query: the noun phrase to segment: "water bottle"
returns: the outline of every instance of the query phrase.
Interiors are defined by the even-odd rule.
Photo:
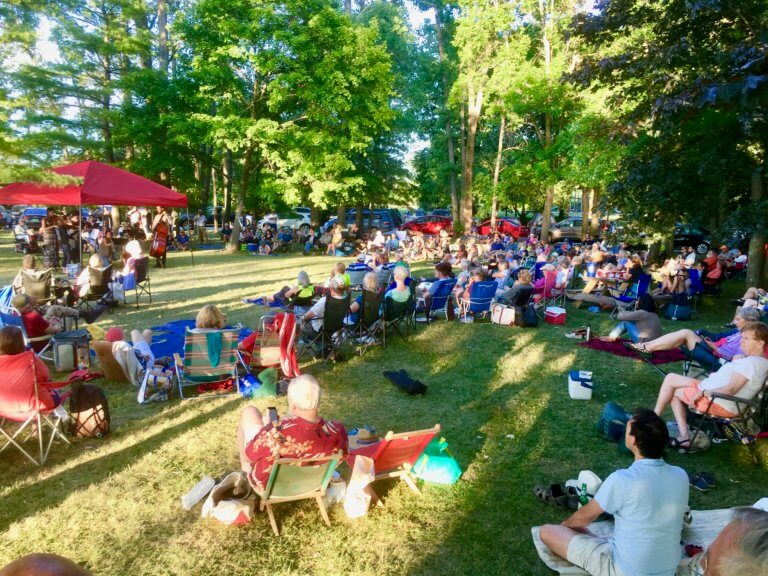
[[[582,483],[581,488],[579,495],[579,508],[589,503],[589,497],[587,491],[586,483]]]

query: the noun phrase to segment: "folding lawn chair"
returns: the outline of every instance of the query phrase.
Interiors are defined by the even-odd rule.
[[[0,434],[6,441],[0,448],[0,453],[11,445],[17,449],[35,465],[42,466],[50,453],[54,440],[58,438],[69,445],[69,441],[62,431],[63,418],[41,400],[37,373],[34,363],[34,352],[26,351],[21,354],[0,356],[0,417]],[[46,383],[47,388],[63,388],[71,382]],[[32,439],[36,439],[37,443],[36,449],[26,449],[23,444]],[[66,399],[67,393],[62,399]]]
[[[88,266],[89,282],[88,290],[83,294],[78,294],[79,299],[76,306],[79,309],[84,308],[88,310],[92,309],[91,303],[110,300],[112,296],[112,291],[110,286],[112,279],[112,265],[102,269]]]
[[[708,407],[704,412],[698,410],[694,407],[688,406],[688,411],[692,416],[689,422],[695,423],[690,443],[692,447],[698,434],[709,434],[722,437],[733,442],[747,445],[755,465],[759,463],[755,445],[756,435],[760,431],[754,420],[763,409],[768,409],[768,379],[754,398],[748,400],[734,396],[710,392]],[[715,399],[719,398],[733,402],[737,408],[737,415],[729,418],[718,417],[709,413]]]
[[[531,269],[531,276],[534,281],[540,279],[544,277],[543,267],[548,263],[546,262],[534,262],[534,263]]]
[[[350,467],[354,467],[354,460],[358,455],[373,458],[375,474],[374,482],[386,478],[401,478],[415,493],[421,494],[414,480],[411,476],[410,471],[433,438],[440,433],[441,427],[437,423],[433,428],[397,434],[390,431],[378,442],[351,451],[346,460]]]
[[[307,351],[313,350],[318,342],[320,343],[320,353],[325,364],[332,354],[340,349],[351,335],[351,331],[344,321],[349,312],[350,298],[349,293],[345,298],[340,299],[327,295],[323,316],[323,325],[317,334],[308,342],[299,342],[303,345],[298,352],[299,361]]]
[[[140,297],[145,294],[148,296],[150,304],[152,302],[152,298],[149,271],[149,258],[145,256],[134,260],[132,267],[131,273],[124,277],[123,282],[123,288],[127,298],[127,292],[133,289],[135,297],[136,308],[138,308]]]
[[[413,316],[414,302],[412,295],[404,302],[398,302],[391,298],[384,298],[384,311],[382,319],[383,345],[386,347],[387,339],[387,332],[390,330],[395,332],[403,341],[407,341],[411,325],[409,318]]]
[[[370,267],[363,263],[351,263],[346,269],[348,275],[350,280],[350,287],[354,288],[358,288],[362,286],[365,274],[372,271]]]
[[[429,311],[426,310],[426,304],[425,299],[422,295],[416,299],[416,308],[414,312],[414,316],[415,321],[425,322],[430,323],[434,318],[433,313],[443,311],[448,319],[447,309],[453,291],[458,281],[454,278],[449,278],[436,281],[440,283],[432,297],[431,305]],[[423,318],[415,318],[415,316],[419,311],[424,312]]]
[[[262,511],[266,508],[274,534],[279,537],[279,529],[272,508],[273,504],[306,499],[315,499],[320,510],[323,520],[327,526],[331,526],[323,498],[334,471],[341,461],[342,455],[339,453],[328,456],[313,458],[280,458],[275,461],[264,492],[260,497],[260,507]]]
[[[237,351],[239,331],[230,329],[220,330],[187,330],[185,334],[184,357],[180,357],[178,353],[174,353],[179,392],[182,399],[215,397],[239,392],[238,360]],[[195,396],[184,396],[184,387],[197,387],[202,393]]]
[[[384,297],[384,293],[380,291],[375,293],[367,290],[362,292],[362,300],[358,322],[356,326],[356,333],[358,337],[358,352],[361,357],[370,346],[380,343],[378,333],[381,328],[382,310],[382,302]]]
[[[52,286],[52,270],[50,269],[38,272],[30,271],[21,269],[18,273],[22,281],[20,293],[26,294],[34,298],[40,305],[49,302],[53,299]]]
[[[495,298],[496,292],[498,286],[495,281],[480,281],[471,285],[470,289],[469,299],[460,301],[460,314],[463,322],[468,322],[468,315],[471,314],[475,317],[490,313],[491,304]]]
[[[688,290],[688,294],[690,298],[692,307],[695,311],[701,300],[702,296],[705,292],[705,288],[701,280],[701,275],[699,270],[693,268],[689,270],[689,275],[690,285]]]
[[[633,284],[623,292],[612,296],[614,303],[614,308],[611,313],[609,319],[613,319],[621,312],[636,308],[640,297],[647,292],[652,281],[652,276],[647,274],[640,274],[638,282]]]
[[[270,367],[278,367],[285,378],[292,378],[300,374],[297,365],[294,347],[296,333],[295,326],[295,315],[291,313],[279,313],[274,316],[265,316],[261,318],[260,330],[253,335],[254,343],[253,352],[249,355],[238,350],[237,354],[242,365],[248,373],[253,373],[251,369],[261,370]]]
[[[391,280],[394,268],[394,263],[386,263],[388,264],[383,264],[377,273],[377,281],[380,286],[388,286]]]
[[[20,313],[14,308],[0,306],[0,327],[9,326],[16,326],[21,330],[24,340],[26,346],[30,348],[41,348],[34,353],[42,359],[53,362],[53,352],[52,345],[53,334],[48,334],[38,337],[30,338],[27,333]]]

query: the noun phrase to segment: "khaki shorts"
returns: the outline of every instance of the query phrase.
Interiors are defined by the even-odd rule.
[[[624,573],[615,565],[611,554],[610,545],[607,540],[597,538],[585,535],[578,535],[572,538],[568,546],[567,555],[567,560],[572,563],[584,569],[592,576],[624,576]]]

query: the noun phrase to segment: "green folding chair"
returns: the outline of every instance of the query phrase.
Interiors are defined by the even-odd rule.
[[[329,456],[314,458],[280,458],[275,461],[264,492],[261,496],[260,511],[266,508],[274,534],[279,536],[279,529],[272,508],[273,504],[314,498],[319,506],[321,515],[326,525],[331,526],[323,498],[334,471],[340,463],[342,456],[341,452]]]
[[[238,361],[237,349],[239,330],[191,330],[187,329],[185,334],[184,357],[180,357],[177,352],[174,356],[178,378],[179,395],[182,399],[215,397],[230,394],[237,394],[239,390]],[[208,389],[205,393],[192,396],[184,396],[184,388],[202,386]],[[231,381],[231,388],[220,385]]]

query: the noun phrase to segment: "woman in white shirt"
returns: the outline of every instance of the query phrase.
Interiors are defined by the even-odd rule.
[[[734,396],[746,400],[752,399],[761,389],[768,375],[768,361],[765,357],[765,350],[768,343],[768,326],[760,322],[749,322],[742,328],[741,346],[745,356],[734,357],[733,361],[722,366],[719,370],[702,381],[677,374],[668,374],[663,381],[654,411],[661,416],[667,405],[671,404],[675,419],[678,425],[679,435],[670,441],[671,447],[686,450],[690,448],[690,442],[687,423],[687,409],[690,405],[703,412],[719,417],[732,417],[737,415],[739,409],[735,402],[718,398],[713,400],[710,396],[712,392]]]

